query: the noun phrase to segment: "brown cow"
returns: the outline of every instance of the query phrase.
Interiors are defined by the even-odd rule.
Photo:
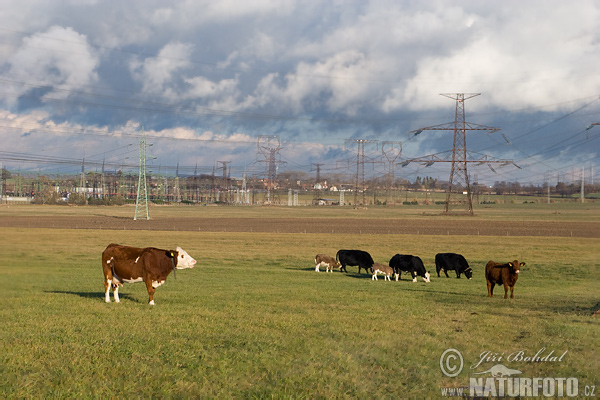
[[[315,271],[318,272],[320,271],[319,267],[325,266],[326,268],[326,272],[333,272],[333,268],[340,268],[340,263],[336,261],[336,259],[328,255],[324,254],[317,254],[315,257],[315,262],[316,266]]]
[[[500,263],[490,260],[486,266],[486,276],[488,292],[489,297],[493,297],[493,289],[496,284],[500,285],[503,284],[505,292],[504,299],[507,299],[508,291],[509,287],[511,293],[510,298],[514,298],[513,292],[521,267],[525,266],[524,262],[519,263],[517,259],[512,262]]]
[[[189,254],[179,247],[174,250],[163,250],[151,247],[141,248],[120,245],[114,243],[107,246],[102,255],[102,263],[104,276],[105,296],[105,301],[110,303],[110,289],[112,285],[115,302],[119,303],[118,288],[124,283],[145,282],[149,296],[149,304],[154,305],[153,297],[156,288],[163,284],[170,272],[178,269],[193,268],[196,262]]]

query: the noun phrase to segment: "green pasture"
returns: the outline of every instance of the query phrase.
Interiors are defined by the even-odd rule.
[[[600,385],[600,319],[590,315],[600,307],[598,286],[600,239],[525,237],[283,234],[69,230],[0,228],[0,272],[4,286],[0,294],[0,396],[4,398],[91,397],[187,397],[438,398],[442,387],[468,385],[469,369],[484,351],[507,354],[522,351],[532,356],[541,349],[559,355],[567,352],[560,362],[504,363],[532,377],[577,377],[581,385]],[[100,259],[102,251],[109,242],[166,248],[182,247],[198,260],[197,268],[180,271],[156,291],[154,307],[147,305],[147,293],[144,284],[126,284],[120,291],[121,303],[105,304]],[[349,267],[350,274],[314,272],[313,255],[323,252],[334,255],[339,248],[359,248],[369,251],[377,262],[386,262],[397,252],[419,254],[433,275],[432,283],[412,283],[406,276],[399,282],[372,281],[368,274],[357,275],[357,267]],[[503,300],[503,289],[496,287],[496,297],[488,299],[483,270],[488,259],[506,260],[515,258],[526,262],[516,286],[514,300]],[[441,250],[464,253],[475,271],[473,280],[437,277],[432,257]],[[460,375],[451,379],[440,372],[440,355],[450,347],[462,352],[465,366]],[[476,371],[483,371],[496,363],[485,362]]]

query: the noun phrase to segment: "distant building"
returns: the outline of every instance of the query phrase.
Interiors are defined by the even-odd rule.
[[[321,206],[332,205],[338,204],[338,200],[334,199],[330,199],[321,198],[313,200],[313,205],[317,205]]]

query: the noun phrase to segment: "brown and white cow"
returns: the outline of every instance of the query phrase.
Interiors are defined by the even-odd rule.
[[[487,283],[488,293],[489,297],[493,297],[493,291],[495,284],[504,285],[505,294],[503,299],[507,299],[509,287],[511,293],[509,298],[514,298],[513,292],[521,267],[525,266],[525,263],[517,260],[505,263],[499,263],[491,260],[487,263],[485,272]]]
[[[336,259],[328,255],[324,254],[317,254],[315,257],[315,262],[316,266],[315,271],[318,272],[320,271],[320,267],[325,266],[326,268],[326,272],[333,272],[333,268],[340,268],[340,263],[336,261]]]
[[[193,268],[196,262],[189,254],[179,247],[174,250],[164,250],[151,247],[141,248],[120,245],[114,243],[107,246],[102,255],[102,264],[104,276],[105,296],[105,301],[110,303],[110,289],[112,285],[115,302],[119,303],[118,288],[124,283],[145,282],[149,296],[149,304],[154,305],[154,295],[155,289],[164,283],[168,275],[178,269]]]
[[[373,272],[372,279],[373,280],[378,280],[377,277],[377,273],[384,275],[384,280],[388,280],[391,281],[391,275],[394,274],[394,269],[390,266],[378,263],[374,263],[372,267]]]

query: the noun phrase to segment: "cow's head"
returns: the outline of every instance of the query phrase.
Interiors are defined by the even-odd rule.
[[[522,267],[526,265],[524,264],[526,263],[522,262],[520,264],[518,260],[514,260],[513,262],[508,262],[508,265],[511,270],[514,274],[519,274],[521,266]]]
[[[429,283],[430,281],[430,272],[428,271],[426,271],[424,276],[423,279],[425,282]]]
[[[469,279],[472,279],[473,271],[471,267],[468,267],[468,268],[464,270],[464,272],[465,276]]]
[[[176,263],[175,268],[180,269],[193,268],[197,261],[191,257],[187,252],[180,247],[176,247],[176,251],[171,251],[171,256],[176,258]]]

